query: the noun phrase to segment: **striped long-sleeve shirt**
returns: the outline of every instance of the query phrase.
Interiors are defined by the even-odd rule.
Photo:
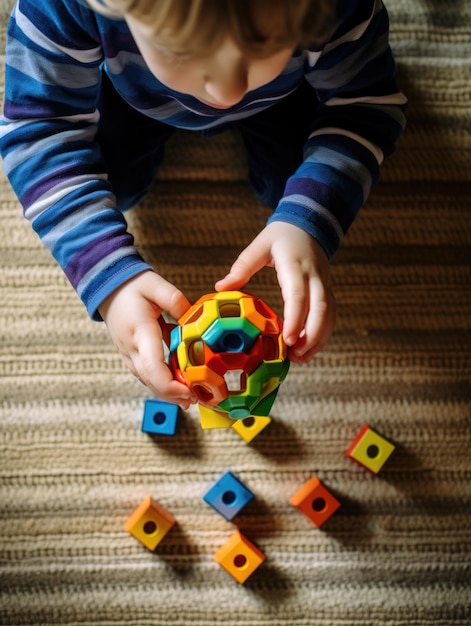
[[[261,111],[293,91],[304,76],[316,90],[320,104],[313,132],[306,139],[304,161],[287,183],[285,194],[270,219],[290,222],[310,233],[332,257],[379,176],[381,161],[392,152],[405,124],[403,112],[406,100],[396,85],[396,69],[388,41],[389,18],[381,0],[338,0],[338,24],[332,37],[320,49],[296,50],[282,73],[272,82],[246,94],[241,102],[227,110],[214,109],[194,98],[165,87],[149,72],[124,20],[108,18],[93,12],[83,0],[18,0],[9,22],[6,55],[6,86],[3,116],[0,125],[0,149],[5,171],[23,207],[27,219],[62,268],[92,317],[99,319],[98,308],[105,298],[130,278],[150,268],[137,252],[123,216],[118,210],[95,137],[98,123],[97,101],[101,71],[106,71],[121,96],[140,112],[172,126],[192,130],[213,129]]]

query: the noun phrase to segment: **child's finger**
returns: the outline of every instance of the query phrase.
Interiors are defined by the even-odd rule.
[[[146,294],[151,300],[177,320],[190,308],[191,304],[181,291],[169,282],[157,274],[152,274],[152,284],[149,284],[149,292]]]
[[[228,274],[222,279],[215,284],[216,291],[220,291],[239,288],[244,286],[250,279],[257,272],[268,264],[270,259],[269,252],[263,244],[259,235],[247,248],[244,249],[233,264]]]
[[[285,264],[281,263],[277,272],[277,277],[280,287],[284,303],[283,322],[283,339],[288,346],[293,346],[297,341],[304,327],[306,318],[308,311],[308,300],[309,296],[308,291],[307,282],[302,274],[298,272],[292,271]]]
[[[306,362],[323,349],[332,334],[335,322],[335,300],[333,293],[330,289],[324,290],[322,283],[315,286],[311,283],[310,304],[303,331],[297,342],[292,347],[290,353],[290,358],[295,361],[300,362]]]
[[[164,360],[164,351],[158,325],[154,324],[153,325],[141,326],[137,333],[137,349],[133,357],[133,365],[139,379],[158,397],[162,399],[178,403],[192,403],[195,399],[193,394],[187,386],[173,379],[173,375]]]

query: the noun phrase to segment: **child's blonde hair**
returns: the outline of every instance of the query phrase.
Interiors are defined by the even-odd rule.
[[[198,54],[209,54],[216,48],[222,37],[229,34],[240,48],[248,53],[260,56],[268,56],[285,47],[320,43],[326,39],[334,22],[336,0],[101,0],[87,0],[91,7],[98,12],[111,16],[123,17],[127,14],[138,20],[146,23],[158,46],[175,55]]]

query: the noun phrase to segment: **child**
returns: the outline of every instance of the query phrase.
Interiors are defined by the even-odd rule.
[[[175,127],[206,133],[237,127],[247,150],[252,187],[273,212],[266,226],[238,257],[227,275],[215,285],[218,290],[240,289],[263,266],[274,266],[284,302],[284,335],[292,361],[307,362],[325,345],[333,329],[335,308],[328,263],[378,178],[381,161],[392,152],[404,126],[405,98],[396,87],[394,62],[388,43],[388,17],[381,0],[110,0],[18,0],[9,23],[6,57],[6,93],[0,140],[3,167],[24,208],[25,216],[59,263],[94,319],[103,319],[132,372],[157,396],[187,408],[195,399],[186,387],[173,379],[164,361],[161,332],[157,320],[163,311],[178,319],[191,305],[182,292],[149,267],[135,249],[122,212],[136,204],[152,185],[167,139]]]

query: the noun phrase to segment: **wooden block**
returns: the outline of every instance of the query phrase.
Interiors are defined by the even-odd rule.
[[[265,559],[265,555],[239,531],[236,531],[227,542],[217,552],[214,558],[226,571],[234,577],[237,582],[244,583],[247,579],[260,565]]]
[[[233,422],[232,427],[246,443],[250,443],[261,431],[271,423],[271,418],[268,416],[249,416],[249,417]]]
[[[396,447],[376,432],[368,425],[364,425],[346,452],[346,456],[355,461],[372,473],[377,474],[381,469]]]
[[[197,407],[199,408],[200,421],[202,429],[207,429],[228,428],[232,426],[234,422],[228,415],[227,412],[219,411],[210,407],[201,404]]]
[[[167,511],[150,497],[147,497],[128,519],[125,524],[125,529],[150,550],[154,551],[159,544],[170,529],[176,522],[175,518]]]
[[[326,488],[315,475],[297,491],[290,499],[290,503],[297,508],[317,527],[321,527],[335,512],[340,507],[340,503]]]
[[[203,497],[204,501],[210,505],[228,521],[232,520],[241,510],[255,495],[231,472],[227,471],[207,492]]]
[[[145,403],[143,419],[141,428],[143,432],[152,435],[162,435],[171,436],[175,435],[179,410],[178,405],[160,400],[148,399]]]

